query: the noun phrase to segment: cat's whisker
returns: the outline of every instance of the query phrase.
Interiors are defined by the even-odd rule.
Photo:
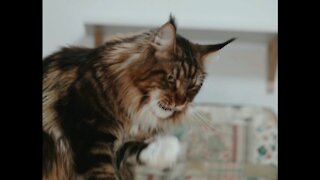
[[[224,145],[222,146],[226,147],[226,143],[223,139],[222,137],[222,133],[217,129],[212,127],[212,122],[207,122],[210,120],[204,116],[202,111],[196,110],[194,108],[191,114],[190,112],[190,116],[193,118],[187,118],[185,119],[189,122],[192,122],[191,126],[188,124],[186,124],[190,126],[188,127],[191,127],[191,131],[193,130],[194,126],[192,126],[192,125],[197,124],[199,125],[201,129],[208,130],[208,128],[209,128],[214,131],[210,131],[215,137],[219,139],[219,141]],[[196,133],[199,135],[203,138],[207,140],[208,136],[207,137],[205,133]]]
[[[223,140],[222,136],[221,138],[222,134],[218,129],[214,128],[214,135],[221,140],[221,141],[225,146],[226,144],[225,140],[224,142]],[[208,123],[207,120],[206,122]],[[212,123],[212,122],[211,121],[211,123]],[[211,127],[212,127],[212,126],[211,125]]]
[[[211,123],[213,122],[209,122],[209,120],[202,114],[200,113],[202,112],[196,111],[195,110],[195,114],[199,119],[199,120],[205,124],[206,125],[208,126],[206,127],[213,131],[217,131],[216,130]]]
[[[212,132],[217,138],[222,139],[221,135],[223,134],[219,131],[219,129],[212,127],[212,125],[209,124],[212,124],[212,122],[207,122],[208,120],[201,119],[205,121],[203,121],[204,123],[211,125],[209,127],[213,130]]]
[[[190,132],[188,133],[192,133],[193,130],[194,132],[197,128],[196,127],[201,127],[200,128],[200,129],[206,131],[207,129],[206,125],[197,119],[199,119],[199,117],[197,117],[195,113],[189,113],[188,113],[187,117],[184,119],[188,122],[185,124],[189,126],[187,127],[192,131]],[[206,138],[206,136],[202,133],[198,134],[203,138]],[[192,106],[191,108],[193,108]],[[192,110],[190,111],[192,112]],[[195,124],[196,126],[195,128]]]
[[[190,118],[187,118],[189,125],[191,125],[192,128],[196,123],[196,125],[201,127],[202,129],[204,126],[204,124],[198,121],[198,116],[197,118],[195,114],[190,114]]]
[[[195,118],[196,120],[196,118],[192,112],[192,110],[193,110],[191,106],[190,106],[188,111],[185,112],[183,116],[184,121],[189,125],[191,125],[196,122],[198,121],[194,121]]]
[[[203,114],[204,113],[200,111],[193,107],[191,103],[190,107],[190,111],[189,111],[192,117],[194,117],[194,121],[195,119],[197,123],[200,122],[203,126],[204,124],[207,130],[208,128],[214,132],[216,132],[216,130],[213,126],[211,121]]]
[[[195,122],[194,120],[194,122],[198,124],[202,128],[206,130],[208,130],[208,127],[211,127],[210,129],[212,130],[212,127],[212,126],[208,124],[208,123],[204,120],[208,118],[203,118],[203,115],[200,114],[203,112],[196,110],[195,109],[191,115],[194,117]],[[224,145],[225,147],[226,145],[226,143],[221,136],[222,136],[221,132],[215,128],[213,128],[215,130],[209,132],[211,133],[216,137],[221,140],[221,141]],[[206,139],[208,137],[201,133],[200,132],[200,136]]]

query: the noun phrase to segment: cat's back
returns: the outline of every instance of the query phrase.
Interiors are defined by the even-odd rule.
[[[79,74],[90,62],[94,55],[95,49],[76,47],[70,47],[68,48],[63,48],[60,50],[45,58],[43,62],[43,96],[42,100],[43,104],[43,125],[44,131],[51,131],[56,128],[56,119],[58,118],[57,114],[54,109],[55,103],[61,98],[67,94],[69,88],[75,80],[79,78]],[[60,135],[60,133],[57,133],[57,139]]]
[[[55,71],[59,71],[60,73],[65,72],[67,72],[73,69],[77,68],[86,63],[88,63],[90,54],[94,51],[94,49],[79,47],[66,47],[50,55],[44,59],[43,64],[43,75],[48,75],[53,72]]]
[[[89,64],[92,57],[91,57],[95,49],[78,47],[69,47],[67,48],[63,48],[60,50],[45,58],[43,62],[43,90],[46,91],[55,89],[61,91],[65,90],[75,80],[76,80],[79,75],[79,70]]]

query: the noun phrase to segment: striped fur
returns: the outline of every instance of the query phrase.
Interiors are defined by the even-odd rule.
[[[139,153],[148,146],[147,140],[159,133],[165,131],[167,126],[181,121],[191,102],[200,89],[205,76],[203,58],[207,54],[216,51],[227,44],[204,46],[193,44],[181,36],[176,34],[176,26],[173,19],[157,29],[132,35],[114,36],[102,46],[97,48],[84,48],[74,47],[64,48],[46,58],[43,63],[43,175],[43,179],[57,179],[61,180],[78,179],[133,179],[129,161],[134,160],[133,164],[139,163]],[[158,115],[164,116],[171,115],[163,119]]]

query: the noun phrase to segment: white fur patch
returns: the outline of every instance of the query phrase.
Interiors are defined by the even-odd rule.
[[[170,117],[173,113],[174,111],[172,110],[168,111],[170,110],[165,110],[161,108],[157,105],[154,105],[152,109],[152,111],[154,114],[156,116],[163,119]]]
[[[133,135],[137,134],[139,131],[146,132],[152,131],[153,130],[159,128],[159,124],[158,119],[152,112],[149,107],[150,106],[146,106],[142,108],[142,109],[133,119],[133,123],[131,129],[130,128],[130,133]]]
[[[156,105],[157,107],[158,96],[159,98],[159,92],[157,91],[155,91],[150,94],[151,99],[149,103],[143,107],[142,108],[139,112],[135,113],[134,113],[131,111],[129,111],[130,116],[131,114],[133,124],[131,128],[130,133],[133,135],[137,134],[139,131],[146,132],[159,128],[160,128],[159,118],[155,116],[152,110]]]
[[[149,132],[155,130],[161,130],[169,128],[172,124],[167,119],[171,117],[173,115],[174,111],[180,111],[184,110],[187,106],[187,104],[175,107],[171,107],[166,110],[160,107],[158,103],[159,103],[160,90],[156,90],[152,92],[151,92],[149,96],[150,96],[150,102],[142,107],[138,112],[135,112],[135,110],[134,106],[129,107],[128,109],[128,113],[130,116],[131,121],[132,119],[132,125],[130,131],[130,135],[135,135],[139,132]],[[142,97],[136,97],[132,100],[132,104],[135,104],[138,99]],[[166,106],[165,103],[164,106]]]
[[[156,168],[162,169],[172,167],[176,162],[178,158],[180,151],[180,143],[176,137],[174,136],[166,135],[164,136],[158,136],[154,141],[149,144],[147,148],[142,151],[140,155],[140,160],[145,163],[149,166]]]

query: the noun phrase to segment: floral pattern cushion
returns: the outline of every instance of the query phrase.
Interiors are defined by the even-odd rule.
[[[229,106],[207,105],[204,104],[195,106],[200,113],[197,117],[201,117],[201,119],[195,119],[190,122],[184,124],[173,129],[172,134],[177,136],[181,143],[183,151],[176,166],[168,172],[163,172],[146,167],[137,167],[136,179],[160,179],[162,178],[180,180],[178,179],[199,179],[234,180],[253,179],[257,180],[264,179],[263,177],[253,176],[248,175],[250,171],[246,165],[251,164],[271,166],[277,167],[278,162],[277,143],[277,118],[272,112],[265,108],[253,107],[239,107]]]

